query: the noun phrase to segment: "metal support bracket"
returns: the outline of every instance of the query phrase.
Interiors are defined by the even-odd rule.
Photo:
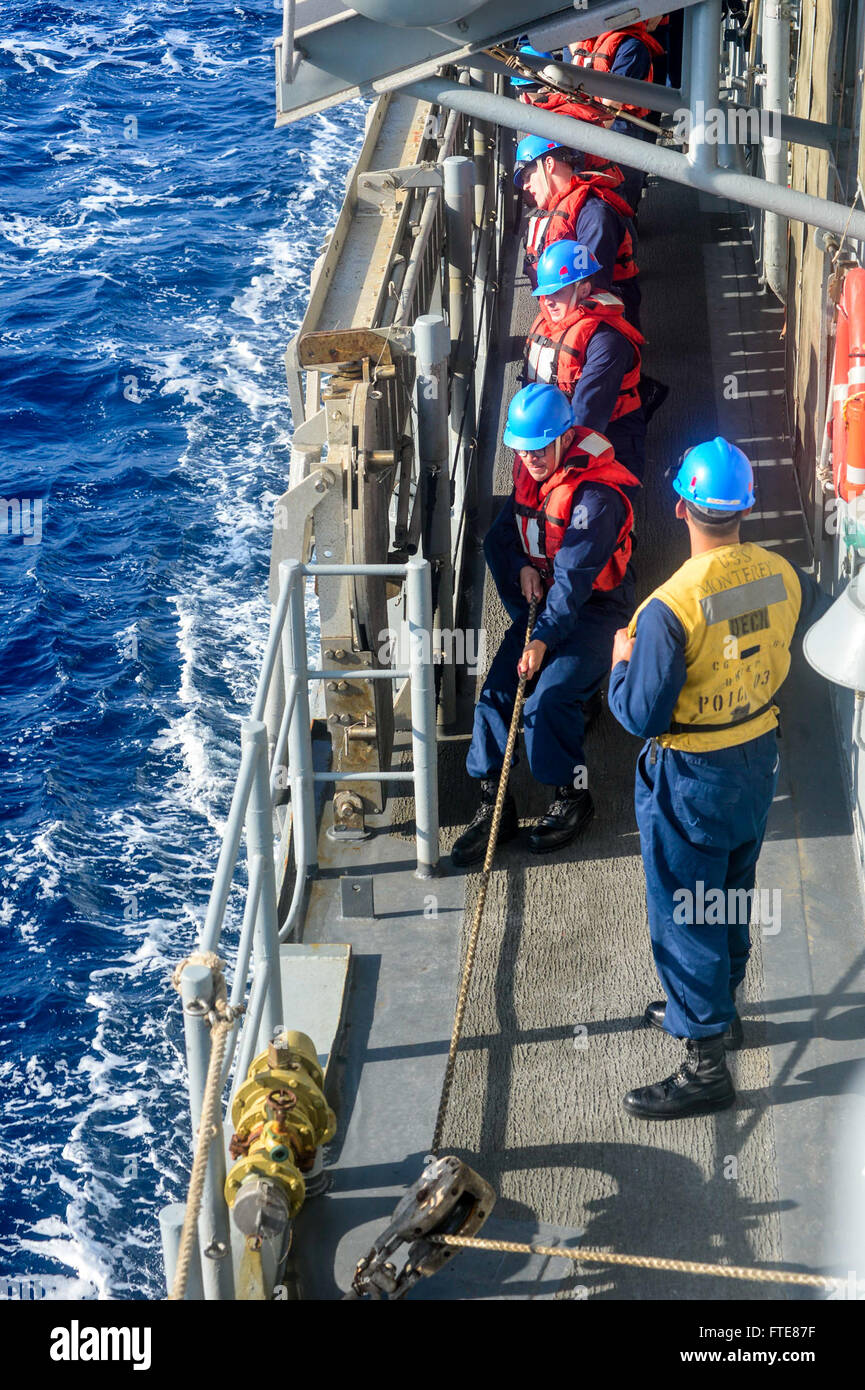
[[[375,364],[375,368],[391,367],[399,356],[414,351],[413,333],[410,328],[391,326],[385,329],[355,328],[340,330],[318,330],[302,334],[297,345],[298,363],[303,370],[334,371],[338,366],[368,359]]]
[[[396,207],[398,193],[422,188],[441,188],[443,184],[442,166],[431,161],[403,167],[366,172],[359,175],[357,181],[358,194],[382,206]]]
[[[280,54],[280,65],[279,74],[282,82],[289,85],[293,82],[298,67],[301,60],[301,54],[296,50],[294,40],[296,24],[296,0],[283,0],[283,21]]]

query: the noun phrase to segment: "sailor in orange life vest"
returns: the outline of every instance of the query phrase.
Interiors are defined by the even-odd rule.
[[[613,124],[614,116],[613,112],[585,102],[544,85],[539,71],[536,80],[520,76],[511,76],[510,83],[518,92],[518,99],[525,104],[607,128]],[[624,177],[618,166],[599,156],[583,153],[583,169],[588,172],[602,171],[611,173],[615,176],[617,190],[624,195]],[[518,51],[539,59],[547,59],[551,62],[557,61],[552,53],[538,50],[528,43],[523,43]]]
[[[538,262],[535,296],[540,302],[540,311],[531,328],[525,346],[524,381],[549,381],[572,399],[574,423],[603,432],[613,445],[616,459],[642,480],[644,471],[646,424],[640,392],[642,334],[625,320],[622,300],[612,293],[592,289],[598,263],[588,248],[573,240],[557,240],[545,249]]]
[[[743,452],[720,437],[689,450],[675,480],[676,516],[688,525],[692,557],[642,604],[627,628],[616,633],[608,700],[611,711],[629,732],[647,739],[637,761],[635,807],[646,879],[648,918],[654,960],[667,1000],[648,1004],[644,1022],[687,1040],[687,1058],[677,1072],[658,1083],[631,1091],[623,1100],[630,1114],[650,1119],[670,1119],[725,1108],[736,1101],[725,1052],[740,1047],[744,1035],[733,997],[744,977],[750,948],[749,927],[756,868],[778,775],[777,708],[773,701],[790,668],[790,643],[832,603],[812,579],[773,551],[739,540],[740,523],[753,504],[753,469]]]
[[[657,17],[614,31],[608,31],[592,39],[582,41],[572,46],[571,51],[575,64],[595,70],[651,83],[655,77],[653,63],[659,59],[664,60],[667,54],[664,46],[652,33],[662,22],[663,17]],[[636,213],[646,177],[643,171],[623,165],[624,185],[621,191]],[[611,123],[612,130],[655,143],[656,134],[617,116]],[[652,119],[649,109],[616,102],[615,107],[644,119]]]
[[[537,283],[536,267],[540,255],[549,244],[560,239],[574,239],[588,248],[598,261],[596,288],[607,290],[612,288],[624,301],[626,318],[639,329],[640,292],[632,236],[631,210],[618,191],[622,176],[616,165],[604,171],[583,171],[581,155],[538,136],[530,135],[518,142],[514,182],[536,206],[527,227],[525,269],[534,290]]]
[[[589,823],[594,811],[583,758],[584,704],[595,696],[609,669],[614,632],[633,612],[633,575],[630,563],[633,510],[628,494],[638,480],[616,460],[609,441],[595,431],[573,425],[570,401],[553,386],[538,383],[524,387],[511,401],[503,442],[514,449],[514,489],[485,538],[485,556],[500,597],[513,622],[492,662],[476,708],[466,771],[481,784],[481,803],[475,818],[453,846],[452,864],[461,867],[484,858],[519,677],[523,672],[533,681],[524,706],[524,741],[532,777],[555,789],[549,809],[529,835],[529,849],[544,854],[568,844]],[[514,798],[507,794],[498,841],[507,842],[519,832]],[[542,600],[530,645],[523,655],[529,600]]]

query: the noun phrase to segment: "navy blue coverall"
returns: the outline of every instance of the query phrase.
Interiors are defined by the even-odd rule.
[[[523,722],[526,753],[533,778],[552,787],[571,784],[578,770],[584,768],[582,703],[598,689],[610,668],[613,637],[617,628],[628,622],[634,608],[634,581],[630,565],[621,586],[605,593],[591,588],[612,554],[625,517],[625,504],[619,494],[606,484],[588,482],[577,491],[575,507],[582,507],[578,526],[568,526],[554,564],[554,580],[536,622],[532,637],[547,643],[544,661],[524,705]],[[473,778],[495,778],[500,772],[519,679],[517,669],[525,638],[528,608],[519,588],[519,571],[530,562],[520,543],[511,495],[485,537],[484,553],[502,602],[513,621],[491,665],[474,716],[473,734],[466,769]]]
[[[636,233],[632,223],[599,197],[593,196],[587,198],[576,220],[574,238],[588,249],[595,257],[601,268],[593,277],[593,285],[596,289],[610,291],[618,295],[623,301],[626,319],[639,330],[641,294],[638,274],[624,280],[613,281],[613,272],[621,243],[626,229],[631,231],[632,244],[636,247]]]
[[[572,398],[574,423],[597,430],[608,438],[614,446],[616,459],[642,481],[645,467],[645,443],[646,425],[642,406],[614,421],[609,420],[619,394],[622,380],[634,363],[634,348],[621,332],[603,323],[595,331],[589,340],[582,372],[576,384]],[[619,285],[613,293],[619,293]]]
[[[624,38],[616,50],[610,71],[614,74],[646,82],[654,59],[645,44],[634,36]],[[621,193],[636,212],[646,177],[644,171],[621,165],[624,178]],[[619,116],[612,123],[611,129],[652,143],[656,142],[656,135]]]
[[[664,1026],[675,1037],[702,1038],[724,1032],[735,1016],[733,993],[744,977],[750,949],[749,912],[738,909],[744,898],[729,896],[737,890],[753,891],[758,859],[777,782],[779,761],[775,729],[746,742],[699,754],[660,746],[653,737],[668,732],[677,700],[686,679],[685,632],[679,620],[663,602],[653,598],[641,612],[630,662],[618,662],[611,674],[608,701],[612,713],[629,732],[649,740],[639,754],[635,782],[635,808],[645,872],[650,935],[657,972],[667,997]],[[795,635],[800,636],[832,602],[811,577],[796,568],[802,591],[802,604]],[[719,888],[733,910],[712,914],[710,892]],[[691,889],[696,900],[710,903],[705,912],[690,912],[681,890]]]

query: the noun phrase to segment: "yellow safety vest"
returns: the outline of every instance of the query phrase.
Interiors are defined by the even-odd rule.
[[[747,742],[777,726],[778,709],[771,701],[786,677],[790,663],[789,649],[801,606],[801,586],[792,565],[773,552],[751,543],[719,547],[690,559],[639,606],[628,628],[629,636],[635,637],[640,612],[653,598],[662,601],[680,621],[685,633],[686,680],[675,705],[670,731],[657,737],[660,745],[697,753]]]

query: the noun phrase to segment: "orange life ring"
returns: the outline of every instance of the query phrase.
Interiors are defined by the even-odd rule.
[[[846,502],[865,492],[865,268],[856,268],[847,273],[838,309],[832,380],[833,404],[831,430],[833,461],[833,476],[836,494]]]

